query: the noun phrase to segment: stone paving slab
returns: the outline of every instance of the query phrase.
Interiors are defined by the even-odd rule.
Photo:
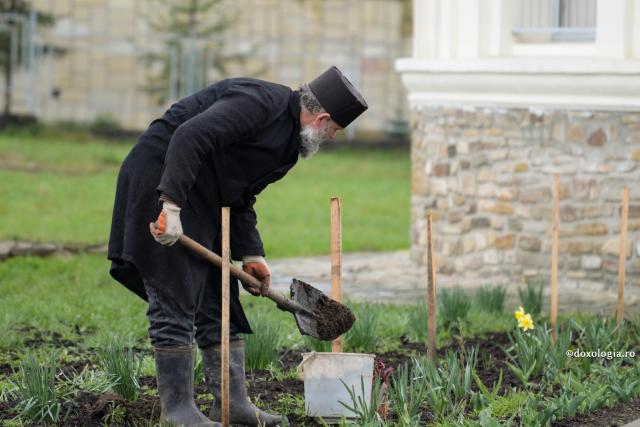
[[[343,297],[347,300],[353,300],[390,303],[411,303],[425,299],[427,283],[425,267],[417,265],[411,260],[409,250],[388,252],[361,252],[344,254],[342,261],[342,279]],[[318,256],[269,260],[272,273],[272,287],[288,294],[290,281],[294,277],[309,283],[330,295],[331,283],[330,256]],[[559,307],[560,311],[586,311],[609,314],[615,312],[616,294],[615,283],[609,288],[598,287],[564,288],[560,283]],[[13,256],[46,256],[57,254],[84,252],[106,254],[106,245],[62,245],[51,243],[10,241],[0,241],[0,261]],[[626,288],[625,293],[625,313],[640,313],[640,289]],[[516,286],[506,287],[507,292],[506,307],[519,305]],[[546,286],[543,292],[545,296],[544,303],[548,311],[549,295],[549,290]],[[438,283],[438,289],[445,289],[455,287],[450,284],[443,285]],[[478,287],[467,287],[462,288],[472,294]]]
[[[344,254],[342,260],[342,281],[343,295],[345,299],[393,303],[406,303],[415,302],[425,298],[427,285],[426,268],[417,266],[410,258],[409,251],[396,251],[392,252],[364,252]],[[290,280],[294,277],[309,283],[326,293],[330,293],[331,285],[331,277],[330,256],[320,256],[269,260],[272,273],[272,286],[288,294]],[[559,311],[585,311],[607,313],[615,312],[616,290],[613,285],[610,289],[594,288],[563,288],[561,283],[559,299]],[[640,290],[627,289],[625,293],[625,311],[640,312]],[[518,305],[517,286],[507,287],[507,305]],[[549,290],[546,286],[543,292],[547,305]],[[439,289],[452,288],[452,285],[438,286]],[[472,294],[477,288],[465,287]]]
[[[0,242],[0,261],[13,257],[28,256],[45,257],[53,255],[59,255],[79,253],[86,253],[107,254],[107,244],[62,244],[54,242],[40,242],[22,241],[4,240]]]
[[[640,427],[640,419],[633,421],[632,422],[627,424],[621,427]]]

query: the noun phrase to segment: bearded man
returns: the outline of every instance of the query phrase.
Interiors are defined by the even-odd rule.
[[[231,258],[243,262],[243,269],[261,281],[261,289],[257,290],[243,285],[247,291],[257,296],[268,292],[270,276],[253,206],[259,193],[268,185],[280,179],[295,165],[299,156],[310,157],[317,151],[322,141],[332,138],[368,108],[361,95],[336,67],[332,67],[296,92],[282,85],[249,78],[236,78],[224,80],[173,104],[161,118],[153,121],[123,162],[118,178],[108,254],[111,264],[110,275],[148,302],[149,335],[154,349],[162,420],[189,426],[217,426],[220,418],[221,271],[175,243],[183,232],[213,251],[220,253],[221,206],[230,206]],[[235,425],[277,426],[283,418],[260,411],[247,398],[244,367],[244,342],[238,335],[252,332],[240,303],[238,282],[232,277],[230,309],[230,422]],[[206,383],[215,400],[208,419],[197,409],[193,396],[194,339],[201,351]]]

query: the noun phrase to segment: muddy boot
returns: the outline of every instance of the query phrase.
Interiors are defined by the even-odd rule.
[[[192,347],[188,346],[176,347],[154,348],[158,390],[161,403],[161,421],[173,423],[179,426],[208,427],[220,427],[221,424],[213,422],[198,410],[194,401],[194,357]]]
[[[245,380],[244,340],[236,341],[230,341],[229,398],[230,424],[235,425],[262,427],[289,426],[288,420],[284,416],[268,414],[252,404],[248,398]],[[209,348],[201,349],[203,368],[208,389],[214,396],[214,401],[210,414],[210,419],[220,422],[221,416],[220,382],[221,378],[221,353],[219,344],[215,344]]]

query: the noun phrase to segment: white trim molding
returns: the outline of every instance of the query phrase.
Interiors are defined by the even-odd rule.
[[[429,105],[433,106],[490,107],[541,109],[568,109],[614,111],[640,111],[640,60],[586,59],[575,58],[567,59],[512,58],[461,60],[434,60],[406,58],[397,60],[396,68],[402,75],[402,79],[409,92],[409,101],[412,108]]]
[[[640,0],[596,0],[595,40],[591,42],[520,44],[513,34],[517,3],[512,0],[414,0],[414,42],[413,57],[397,60],[396,67],[409,91],[409,100],[412,105],[452,105],[563,109],[640,111]]]

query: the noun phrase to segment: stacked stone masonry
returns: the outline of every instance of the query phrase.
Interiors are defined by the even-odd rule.
[[[472,109],[425,107],[412,111],[412,259],[425,264],[426,216],[430,211],[434,218],[434,243],[439,283],[466,286],[490,284],[521,285],[529,281],[549,281],[551,259],[552,175],[560,174],[559,272],[561,286],[596,289],[615,289],[617,283],[622,194],[624,186],[629,186],[631,193],[627,242],[626,285],[640,290],[640,113],[571,111],[531,111],[523,109]]]

